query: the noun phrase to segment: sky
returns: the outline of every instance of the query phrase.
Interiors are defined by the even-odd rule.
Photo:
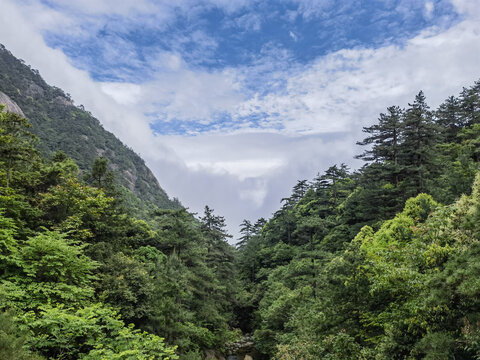
[[[390,105],[407,106],[422,89],[432,109],[449,96],[457,94],[480,78],[480,0],[79,0],[0,0],[0,42],[15,55],[39,71],[47,82],[63,89],[101,121],[104,127],[142,156],[168,194],[179,199],[190,210],[201,214],[206,204],[226,218],[229,232],[238,238],[238,226],[244,218],[253,221],[261,217],[269,218],[299,179],[311,179],[334,164],[344,163],[354,169],[363,165],[353,157],[363,151],[354,143],[363,139],[362,127],[372,125]]]

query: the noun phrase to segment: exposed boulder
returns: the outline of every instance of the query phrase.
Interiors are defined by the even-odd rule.
[[[73,106],[73,102],[65,97],[61,96],[57,96],[54,100],[57,104],[65,106]]]
[[[25,92],[26,95],[36,99],[44,96],[44,92],[45,92],[43,88],[37,84],[33,82],[31,82]]]
[[[21,108],[12,100],[7,95],[2,92],[0,92],[0,104],[2,104],[6,105],[6,111],[10,112],[15,113],[23,117],[25,117],[25,116]]]
[[[255,348],[255,344],[251,335],[246,335],[234,342],[229,343],[225,344],[227,356],[227,360],[252,360],[256,357],[257,353]]]

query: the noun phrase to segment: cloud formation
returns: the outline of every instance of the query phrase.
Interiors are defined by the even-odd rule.
[[[352,15],[349,2],[295,0],[286,1],[293,10],[274,13],[289,26],[277,25],[275,38],[268,37],[252,54],[245,48],[244,61],[239,63],[240,55],[231,50],[252,34],[268,34],[274,21],[261,2],[202,1],[184,0],[173,6],[171,2],[141,0],[116,2],[51,0],[48,7],[41,2],[4,0],[0,14],[0,43],[38,70],[48,82],[69,92],[78,104],[84,104],[105,126],[144,158],[168,193],[177,197],[193,211],[200,211],[207,204],[226,216],[230,231],[237,233],[236,226],[245,218],[253,220],[261,216],[269,217],[298,179],[308,179],[335,163],[345,162],[353,167],[360,166],[353,156],[360,151],[353,144],[362,137],[361,128],[375,122],[378,114],[391,105],[406,106],[422,88],[431,107],[436,107],[448,96],[454,94],[480,77],[480,4],[473,0],[431,1],[391,1],[391,6],[373,14],[382,27],[393,13],[422,23],[422,28],[412,28],[410,34],[398,29],[400,41],[391,38],[340,41],[346,34],[339,21]],[[311,57],[304,57],[295,46],[304,46],[309,36],[299,25],[300,17],[308,30],[308,21],[337,21],[326,27],[339,36],[341,49],[332,43],[329,51],[311,49]],[[157,29],[160,34],[177,22],[179,16],[189,29],[177,28],[170,39],[140,46],[139,39],[130,34],[139,18],[150,29]],[[214,35],[203,22],[221,25],[232,45],[220,60],[215,56],[225,48],[225,39]],[[92,50],[99,54],[77,53],[61,42],[71,37],[73,46],[83,51],[84,41],[92,41]]]

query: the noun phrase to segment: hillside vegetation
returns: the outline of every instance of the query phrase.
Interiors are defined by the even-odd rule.
[[[334,165],[311,181],[299,180],[289,197],[282,200],[282,207],[267,221],[261,219],[254,224],[244,220],[238,258],[243,284],[251,294],[249,331],[254,331],[257,348],[269,358],[288,359],[480,359],[480,265],[480,216],[480,178],[478,174],[480,155],[480,81],[463,90],[458,97],[449,97],[436,111],[430,110],[421,91],[406,110],[393,105],[379,116],[377,123],[364,129],[367,138],[357,143],[365,149],[358,157],[366,161],[366,166],[352,173],[345,165]]]
[[[171,200],[161,187],[152,173],[138,155],[126,146],[111,133],[105,130],[97,119],[81,106],[75,106],[70,96],[60,89],[49,85],[45,82],[37,71],[31,68],[15,57],[0,44],[0,90],[16,103],[33,125],[32,132],[41,140],[38,145],[39,151],[47,158],[60,149],[74,160],[83,173],[90,169],[96,157],[103,156],[109,160],[109,167],[116,176],[117,181],[129,202],[129,206],[138,216],[147,217],[148,209],[154,206],[164,209],[177,209],[181,207],[177,199]]]
[[[31,126],[27,120],[14,113],[1,112],[0,117],[0,304],[2,328],[0,332],[0,359],[13,359],[10,354],[21,353],[24,358],[71,359],[176,359],[174,344],[178,347],[178,353],[194,359],[203,348],[220,348],[234,334],[230,329],[236,327],[230,297],[235,297],[238,287],[232,279],[233,249],[226,241],[224,220],[207,207],[204,216],[198,220],[184,209],[154,211],[150,225],[129,215],[102,158],[97,158],[91,171],[92,185],[88,185],[79,176],[78,165],[62,152],[54,153],[50,159],[42,158],[36,147],[37,139],[30,131]]]

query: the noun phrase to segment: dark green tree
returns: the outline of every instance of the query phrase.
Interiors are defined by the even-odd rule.
[[[439,138],[439,128],[434,122],[432,113],[426,103],[425,96],[421,90],[416,96],[414,102],[410,104],[406,112],[404,121],[400,160],[405,170],[405,175],[409,177],[405,180],[404,189],[407,198],[427,190],[427,184],[428,180],[435,176],[436,171],[434,150]]]
[[[12,171],[21,165],[24,165],[30,163],[36,158],[37,154],[34,145],[36,138],[30,131],[31,125],[28,120],[15,113],[4,112],[4,106],[0,104],[0,162],[3,163],[6,169],[6,187],[9,188],[12,178]]]
[[[468,88],[464,88],[461,92],[459,101],[460,103],[460,110],[462,121],[466,126],[471,126],[480,123],[480,80],[477,80],[472,87]]]
[[[237,249],[241,249],[244,247],[254,234],[254,225],[248,220],[244,219],[242,223],[240,225],[240,234],[242,235],[239,239],[239,240],[236,244]]]
[[[465,117],[463,117],[461,113],[461,109],[459,99],[453,96],[449,96],[439,107],[435,114],[437,124],[441,126],[440,127],[443,139],[442,140],[449,143],[453,142],[457,142],[457,135],[460,130],[466,126]]]
[[[396,188],[399,184],[401,169],[399,165],[400,145],[402,141],[402,131],[404,112],[397,106],[392,106],[387,109],[387,113],[382,113],[378,119],[378,123],[369,127],[364,127],[363,131],[370,135],[362,141],[356,143],[359,145],[366,146],[372,146],[362,154],[355,157],[365,161],[378,163],[382,163],[382,171],[379,172],[377,179],[392,183]]]
[[[102,187],[102,182],[107,173],[108,167],[108,159],[104,157],[96,157],[92,167],[91,176],[96,187]]]

